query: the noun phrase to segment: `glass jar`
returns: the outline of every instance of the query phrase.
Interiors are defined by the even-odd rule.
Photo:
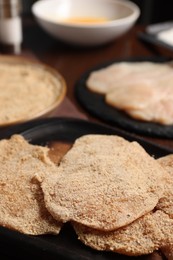
[[[21,1],[19,0],[0,0],[0,52],[11,53],[18,54],[21,52],[22,36],[22,28],[21,11],[22,7],[21,6]]]

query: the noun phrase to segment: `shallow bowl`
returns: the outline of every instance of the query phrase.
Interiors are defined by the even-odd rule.
[[[48,33],[54,37],[58,39],[74,45],[87,46],[92,46],[97,45],[104,44],[113,40],[119,37],[128,31],[134,24],[137,20],[140,14],[140,10],[137,5],[127,0],[40,0],[33,4],[32,8],[32,12],[36,19],[39,25]]]
[[[40,62],[26,58],[9,55],[0,55],[0,73],[1,77],[0,88],[1,95],[0,96],[0,102],[1,106],[0,115],[0,128],[9,126],[25,122],[42,117],[46,117],[50,115],[55,111],[65,98],[67,86],[66,87],[66,82],[62,75],[55,69],[44,64]]]

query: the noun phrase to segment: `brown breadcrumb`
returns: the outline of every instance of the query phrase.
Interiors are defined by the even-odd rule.
[[[103,250],[112,251],[122,254],[132,256],[137,256],[145,254],[149,254],[161,247],[165,246],[169,242],[173,242],[173,235],[172,231],[173,227],[173,219],[170,219],[168,215],[161,211],[157,211],[155,212],[151,212],[136,220],[132,223],[124,227],[114,231],[108,232],[103,232],[86,227],[86,226],[75,223],[73,223],[75,230],[78,235],[79,239],[87,245],[95,249],[99,250]]]
[[[159,158],[158,161],[165,169],[169,174],[169,178],[167,179],[166,184],[164,191],[164,194],[157,205],[157,209],[159,209],[163,211],[168,214],[169,214],[170,217],[173,218],[173,154]]]
[[[122,138],[117,136],[91,135],[87,135],[77,139],[70,151],[64,156],[58,168],[58,174],[52,176],[46,174],[45,178],[38,178],[44,193],[45,205],[54,218],[62,222],[74,221],[93,228],[107,231],[116,229],[130,223],[141,216],[152,210],[156,205],[163,193],[165,171],[156,160],[149,156],[141,146],[135,142],[129,142]]]
[[[12,229],[28,234],[36,235],[50,233],[58,234],[62,224],[54,220],[45,207],[43,194],[37,180],[33,178],[35,174],[42,174],[44,175],[56,173],[56,167],[50,160],[48,156],[48,149],[43,147],[31,145],[20,135],[14,135],[8,140],[1,140],[0,143],[0,225]]]

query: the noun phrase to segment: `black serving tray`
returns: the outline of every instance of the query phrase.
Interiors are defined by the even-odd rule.
[[[139,40],[140,39],[144,41],[152,44],[156,46],[161,47],[170,51],[170,55],[173,50],[173,45],[169,44],[162,40],[158,38],[158,34],[163,31],[169,30],[169,29],[173,28],[173,21],[168,21],[164,22],[158,23],[148,25],[146,28],[147,29],[143,32],[138,33]]]
[[[85,72],[77,82],[75,88],[75,94],[79,104],[91,114],[96,117],[112,126],[117,126],[134,133],[141,134],[148,136],[159,137],[169,138],[173,138],[173,125],[164,126],[156,123],[146,122],[140,121],[132,118],[123,112],[105,103],[104,99],[104,95],[99,94],[91,91],[86,87],[86,81],[92,71],[95,71],[108,66],[114,63],[123,62],[121,61],[132,62],[148,61],[155,62],[165,62],[170,61],[170,58],[162,57],[136,57],[134,58],[122,59],[109,61],[105,63],[99,65]]]
[[[67,222],[62,229],[59,235],[55,236],[53,235],[31,236],[22,234],[18,232],[7,229],[3,227],[0,227],[0,259],[4,260],[8,259],[10,260],[14,259],[19,260],[39,259],[44,260],[66,259],[71,260],[107,260],[118,259],[127,260],[133,258],[109,252],[103,252],[94,250],[82,244],[78,239],[72,227]],[[156,158],[166,155],[172,152],[172,151],[145,141],[141,138],[137,138],[123,131],[118,131],[113,128],[100,124],[89,122],[85,120],[66,118],[51,118],[45,119],[35,120],[29,123],[20,124],[5,131],[0,131],[0,138],[7,138],[16,133],[24,136],[30,143],[44,145],[51,141],[61,141],[74,142],[75,139],[86,134],[112,134],[121,136],[130,141],[136,141],[140,143],[148,153]],[[157,257],[153,258],[153,254],[146,256],[134,258],[137,260],[140,259],[159,259]]]

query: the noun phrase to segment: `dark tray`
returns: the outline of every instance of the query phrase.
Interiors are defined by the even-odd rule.
[[[146,32],[141,33],[143,32],[139,33],[138,35],[139,39],[140,39],[148,43],[159,46],[159,47],[163,47],[163,48],[167,49],[172,52],[173,50],[173,46],[170,45],[159,39],[158,39],[156,34],[150,34]]]
[[[46,259],[53,260],[62,259],[77,260],[75,259],[84,260],[91,259],[102,260],[120,259],[125,260],[133,258],[109,252],[100,252],[92,249],[84,245],[78,240],[76,235],[70,224],[66,223],[58,236],[49,235],[37,236],[33,236],[25,235],[15,231],[0,227],[0,259],[4,260],[7,259],[27,260],[32,259]],[[29,123],[25,123],[11,128],[7,131],[0,131],[0,138],[4,138],[16,133],[22,134],[30,143],[43,145],[51,141],[56,141],[56,140],[72,142],[80,136],[87,134],[113,134],[121,136],[130,141],[138,141],[146,150],[150,154],[157,158],[163,156],[172,152],[172,151],[145,141],[140,138],[134,138],[133,136],[122,131],[118,131],[113,128],[104,126],[104,125],[93,123],[84,120],[65,118],[48,118],[50,119],[36,120]],[[160,259],[158,254],[134,258],[137,259]]]
[[[173,45],[167,43],[163,40],[159,39],[158,36],[159,33],[173,28],[173,21],[166,21],[164,22],[151,24],[147,26],[146,27],[145,31],[143,32],[138,33],[138,35],[139,39],[140,39],[155,46],[162,47],[167,50],[170,51],[170,55],[171,55],[173,50]]]
[[[137,58],[132,58],[117,60],[109,61],[92,68],[82,75],[76,84],[75,90],[75,94],[77,99],[81,106],[94,116],[109,124],[113,126],[117,126],[127,130],[128,131],[140,134],[151,136],[160,137],[173,138],[173,125],[165,126],[155,123],[145,122],[133,119],[129,116],[123,112],[106,104],[104,100],[104,95],[99,94],[91,91],[86,87],[86,81],[92,71],[95,71],[108,66],[114,63],[123,62],[121,61],[132,62],[148,61],[155,62],[165,62],[170,60],[169,58],[161,57],[135,57]]]

